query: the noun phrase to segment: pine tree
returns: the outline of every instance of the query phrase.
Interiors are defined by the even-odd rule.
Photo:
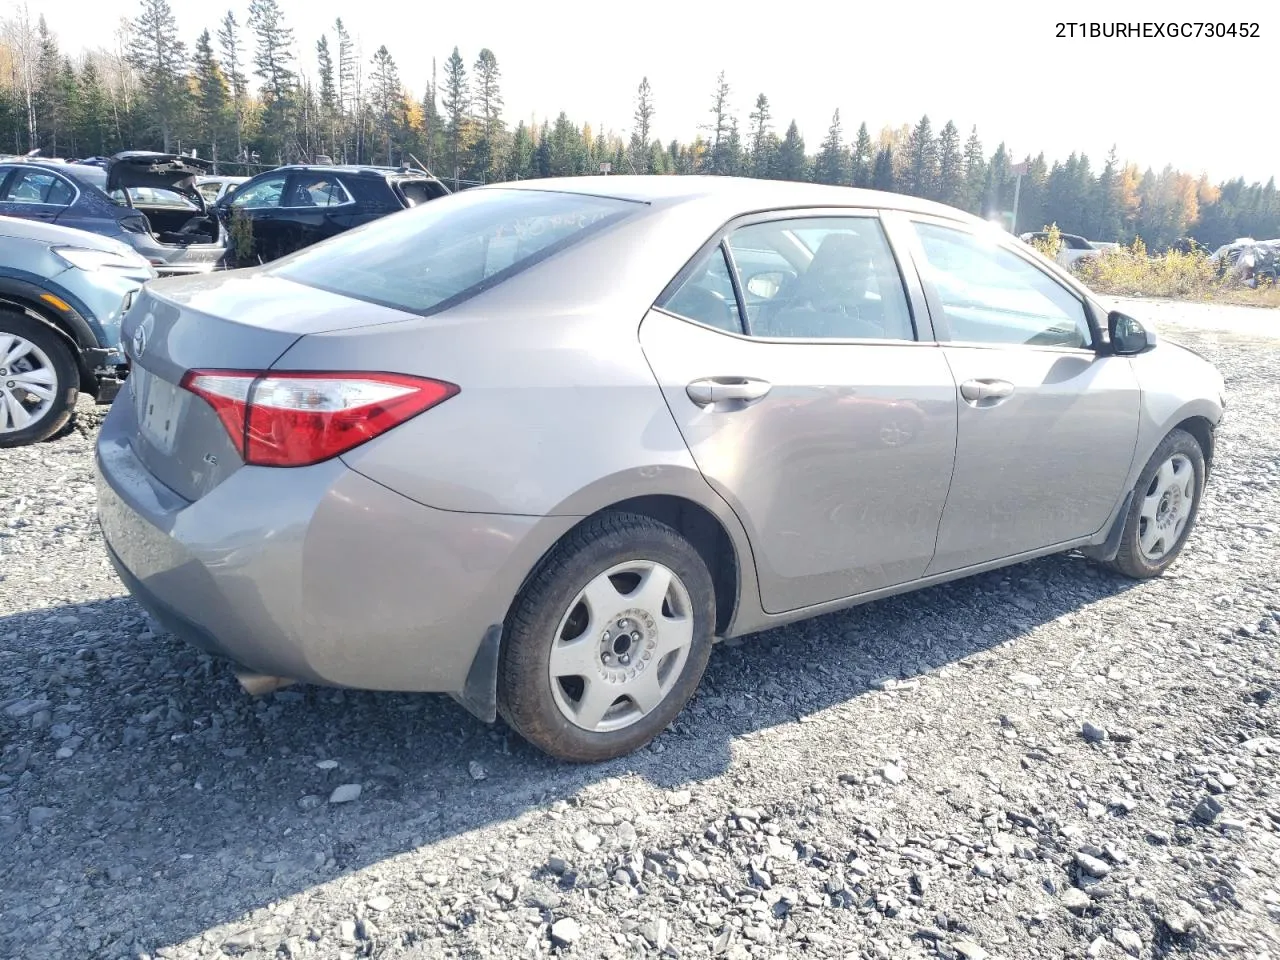
[[[1013,183],[1010,154],[1004,142],[1001,142],[992,156],[987,169],[986,193],[983,212],[985,216],[999,215],[1001,223],[1011,210]]]
[[[40,15],[37,28],[37,54],[35,66],[35,109],[40,118],[41,132],[41,146],[48,156],[59,156],[59,135],[67,133],[68,121],[68,105],[63,88],[62,61],[56,40],[47,25],[45,17]]]
[[[243,137],[244,131],[247,80],[242,71],[243,63],[242,45],[239,26],[233,12],[228,10],[220,23],[217,35],[222,66],[226,80],[229,85],[235,118],[235,146],[237,159],[244,155]]]
[[[69,155],[76,156],[81,153],[79,134],[82,118],[83,106],[80,80],[74,65],[69,57],[63,57],[58,74],[57,84],[59,96],[63,98],[62,124],[65,131],[64,139]]]
[[[907,152],[904,188],[906,192],[917,197],[928,198],[935,197],[937,192],[938,165],[937,144],[933,137],[929,118],[925,114],[912,131],[907,144]]]
[[[424,133],[424,147],[427,166],[433,169],[436,159],[444,156],[444,125],[438,108],[437,93],[434,80],[428,87],[423,99],[422,110]]]
[[[495,54],[489,49],[484,47],[480,52],[474,65],[476,118],[478,133],[473,149],[474,168],[482,180],[487,181],[499,177],[498,159],[501,155],[504,126],[501,116],[503,101],[500,89],[500,70]]]
[[[959,206],[964,203],[964,164],[960,149],[958,130],[952,122],[948,121],[941,131],[937,142],[938,168],[936,199],[945,204]]]
[[[730,129],[729,104],[730,87],[725,78],[725,74],[722,70],[717,77],[711,109],[712,121],[701,128],[711,133],[710,146],[704,157],[705,172],[722,175],[727,173],[730,165],[728,155],[723,145]]]
[[[792,120],[778,151],[776,176],[780,179],[789,180],[804,180],[807,166],[804,141],[799,132],[796,122]]]
[[[316,45],[317,70],[319,83],[317,96],[318,104],[318,120],[326,145],[325,153],[336,155],[340,152],[338,148],[340,110],[333,54],[326,34],[322,34]]]
[[[816,182],[834,185],[842,185],[849,181],[849,161],[848,152],[843,142],[843,136],[839,110],[836,108],[828,132],[814,165],[814,178]]]
[[[552,157],[552,148],[550,131],[548,122],[544,120],[539,130],[537,145],[535,149],[535,176],[540,178],[551,177]]]
[[[894,192],[896,186],[895,181],[893,148],[886,145],[877,152],[872,174],[872,187],[877,190]]]
[[[1120,207],[1118,192],[1118,164],[1115,146],[1113,144],[1096,185],[1096,210],[1095,221],[1090,228],[1092,237],[1103,241],[1112,242],[1117,241],[1122,234]]]
[[[451,163],[456,178],[461,162],[462,152],[468,141],[468,112],[470,105],[470,91],[465,65],[456,45],[445,65],[445,85],[443,98]]]
[[[650,143],[652,136],[652,122],[655,112],[650,85],[646,75],[642,80],[637,91],[636,105],[634,114],[635,126],[631,135],[629,147],[632,161],[638,172],[647,173],[654,173],[651,162]]]
[[[561,111],[550,134],[550,176],[569,176],[580,175],[584,172],[586,159],[580,130],[569,120],[566,113]]]
[[[247,27],[255,36],[254,74],[263,80],[263,96],[269,107],[272,103],[286,101],[293,89],[297,77],[293,69],[293,30],[284,26],[283,15],[276,0],[251,0]]]
[[[1049,225],[1045,215],[1045,204],[1048,173],[1048,165],[1042,152],[1033,161],[1029,156],[1023,159],[1028,166],[1027,172],[1023,177],[1020,191],[1017,219],[1010,231],[1016,234],[1028,231],[1038,231]]]
[[[339,114],[344,117],[350,113],[356,113],[360,109],[357,100],[357,64],[352,40],[341,18],[336,18],[334,27],[337,40],[337,48],[336,95]]]
[[[722,149],[722,157],[725,174],[731,176],[741,176],[744,172],[744,155],[738,119],[735,117],[731,117],[727,134]]]
[[[226,79],[214,54],[210,32],[206,28],[198,38],[193,57],[194,81],[196,91],[195,114],[197,125],[197,136],[203,136],[211,148],[211,158],[216,167],[219,157],[219,142],[227,126],[232,110]]]
[[[109,145],[114,144],[108,99],[99,71],[92,58],[86,58],[79,76],[82,104],[80,126],[81,136],[84,146],[83,153],[102,156],[113,152]]]
[[[534,160],[535,146],[528,128],[522,120],[514,130],[509,151],[506,159],[505,178],[509,180],[523,180],[535,176],[535,167]]]
[[[402,103],[403,95],[398,69],[386,46],[381,44],[371,59],[370,90],[371,105],[375,113],[377,127],[381,130],[383,141],[383,151],[387,165],[393,165],[392,141],[397,119],[397,102]]]
[[[297,78],[294,70],[293,31],[286,26],[277,0],[251,0],[247,25],[255,39],[254,74],[262,80],[261,97],[265,111],[263,139],[266,152],[274,154],[281,163],[287,153],[292,153],[297,134],[293,106]]]
[[[854,187],[867,188],[871,186],[872,176],[872,167],[875,157],[875,152],[866,123],[862,121],[858,131],[853,149],[852,164],[852,183]]]
[[[153,122],[160,134],[164,152],[170,152],[178,123],[184,111],[189,92],[185,82],[186,47],[179,39],[176,20],[167,0],[141,0],[141,12],[134,22],[128,56],[129,62],[141,73],[144,93]]]
[[[968,212],[978,215],[982,215],[986,189],[986,163],[981,142],[974,126],[964,148],[964,177],[963,206]]]
[[[768,177],[771,173],[774,161],[774,157],[769,149],[771,132],[771,118],[770,105],[767,97],[763,92],[758,94],[754,108],[749,115],[751,126],[750,155],[750,174],[755,177]]]

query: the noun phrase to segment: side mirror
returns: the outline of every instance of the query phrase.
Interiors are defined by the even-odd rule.
[[[1120,356],[1134,356],[1152,349],[1156,344],[1156,334],[1146,329],[1138,320],[1117,311],[1111,311],[1108,316],[1108,332],[1113,354]]]

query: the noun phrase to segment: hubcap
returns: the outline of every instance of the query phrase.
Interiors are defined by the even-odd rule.
[[[15,334],[0,332],[0,433],[12,433],[26,428],[46,414],[55,401],[57,378],[50,358],[35,344]]]
[[[569,606],[558,626],[549,659],[549,677],[555,703],[567,720],[590,732],[609,732],[629,727],[662,704],[682,673],[693,638],[692,604],[686,587],[674,572],[658,562],[636,560],[619,564],[592,579]]]
[[[1139,523],[1139,549],[1145,559],[1156,563],[1169,554],[1181,540],[1194,504],[1195,472],[1190,459],[1182,454],[1175,454],[1160,466],[1146,492],[1141,507]]]

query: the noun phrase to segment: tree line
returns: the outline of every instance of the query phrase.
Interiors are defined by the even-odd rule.
[[[486,47],[471,61],[455,49],[419,99],[407,89],[385,44],[368,55],[339,19],[315,41],[316,76],[305,73],[298,64],[298,44],[277,0],[253,0],[242,24],[230,10],[187,46],[168,0],[142,0],[136,17],[122,22],[111,47],[70,54],[62,51],[41,15],[33,22],[25,5],[0,25],[0,149],[79,158],[133,149],[195,152],[218,162],[224,171],[249,173],[268,165],[315,160],[398,165],[416,160],[446,180],[482,182],[598,173],[608,163],[613,173],[738,175],[869,187],[938,200],[1009,225],[1016,190],[1019,233],[1055,223],[1064,232],[1126,243],[1139,235],[1154,250],[1188,236],[1211,248],[1242,236],[1280,237],[1280,203],[1273,178],[1264,184],[1235,179],[1215,184],[1167,166],[1158,172],[1119,161],[1114,147],[1098,169],[1083,152],[1049,163],[1044,154],[1016,156],[1003,141],[988,154],[975,127],[964,133],[949,120],[936,130],[930,118],[872,134],[865,123],[847,127],[837,109],[821,142],[811,152],[795,121],[781,123],[764,92],[754,97],[744,125],[734,107],[734,91],[722,72],[715,82],[706,118],[691,140],[662,143],[655,137],[656,95],[647,77],[638,84],[629,136],[575,122],[562,110],[554,119],[509,125],[503,110],[502,75],[496,55]]]

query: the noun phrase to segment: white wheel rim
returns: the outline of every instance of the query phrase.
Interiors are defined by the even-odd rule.
[[[27,428],[46,415],[55,402],[57,394],[57,376],[49,356],[34,343],[15,334],[0,331],[0,434],[13,433]]]
[[[1153,477],[1142,501],[1139,517],[1138,544],[1141,554],[1147,561],[1157,562],[1165,558],[1180,543],[1195,503],[1195,470],[1191,461],[1185,454],[1175,454],[1164,462]]]
[[[693,608],[687,588],[673,571],[658,562],[635,560],[619,564],[593,578],[574,599],[558,624],[549,657],[548,671],[553,697],[563,716],[577,727],[598,734],[627,728],[658,708],[666,699],[682,673],[693,641]]]

